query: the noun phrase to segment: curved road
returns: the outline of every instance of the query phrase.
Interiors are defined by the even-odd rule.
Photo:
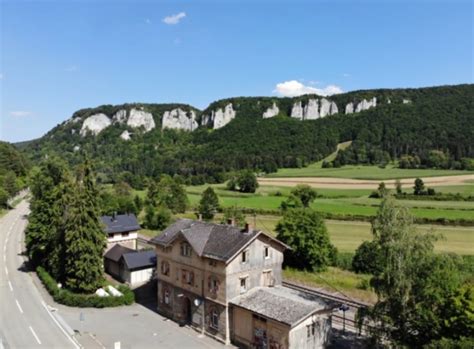
[[[0,221],[0,250],[1,254],[0,265],[0,349],[7,348],[79,348],[74,342],[58,324],[56,320],[47,308],[32,280],[30,274],[21,270],[25,259],[21,256],[23,232],[27,223],[25,216],[29,211],[27,202],[22,201],[16,208],[8,212]]]

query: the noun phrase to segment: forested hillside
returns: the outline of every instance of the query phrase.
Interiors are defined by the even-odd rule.
[[[264,97],[242,97],[225,99],[214,102],[202,112],[188,105],[178,104],[133,104],[117,106],[105,106],[77,111],[68,121],[57,126],[40,139],[23,145],[24,150],[35,162],[46,155],[57,154],[72,164],[78,164],[86,152],[92,158],[102,182],[115,181],[120,177],[136,187],[142,185],[144,177],[156,177],[163,173],[182,176],[192,183],[223,181],[226,172],[247,168],[271,173],[280,167],[300,167],[322,159],[335,150],[338,143],[353,140],[352,146],[339,154],[335,161],[327,166],[339,166],[347,163],[361,163],[384,164],[389,161],[403,159],[408,167],[426,167],[467,168],[473,164],[466,158],[474,158],[474,84],[415,89],[392,89],[358,91],[326,97],[330,102],[335,104],[339,112],[312,120],[302,120],[294,117],[292,108],[300,102],[303,107],[312,99],[321,97],[312,95],[290,98]],[[87,117],[99,113],[111,118],[121,110],[129,110],[135,108],[152,114],[156,127],[145,132],[144,127],[134,128],[124,123],[114,123],[95,134],[83,133],[78,128]],[[164,113],[174,108],[180,108],[185,111],[183,118],[195,112],[197,128],[192,132],[161,127]],[[231,120],[216,130],[201,122],[203,118],[225,109],[230,109]],[[347,112],[348,104],[377,98],[377,105],[368,109],[352,113]],[[274,105],[279,111],[267,118],[261,116]],[[132,137],[126,139],[122,137],[125,131]]]
[[[25,184],[25,178],[29,168],[26,158],[11,144],[0,141],[0,209],[6,206],[8,199],[16,194]]]

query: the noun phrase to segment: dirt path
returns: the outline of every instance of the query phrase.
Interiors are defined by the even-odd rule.
[[[394,188],[396,180],[395,179],[383,180],[363,180],[339,178],[321,177],[289,177],[287,178],[259,178],[258,181],[260,185],[282,186],[294,186],[298,184],[306,184],[315,188],[348,189],[376,189],[381,181],[385,182],[388,188]],[[431,177],[422,177],[422,178],[426,186],[434,187],[439,186],[452,186],[468,184],[468,181],[474,181],[474,174],[470,174],[468,175],[445,176]],[[399,180],[404,187],[413,186],[415,178],[407,178]]]

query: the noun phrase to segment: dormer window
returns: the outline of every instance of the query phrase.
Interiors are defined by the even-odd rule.
[[[249,251],[247,250],[246,250],[242,252],[241,258],[241,262],[243,263],[247,263],[249,255]]]
[[[181,255],[183,256],[190,257],[191,255],[191,246],[187,243],[182,243],[181,246]]]

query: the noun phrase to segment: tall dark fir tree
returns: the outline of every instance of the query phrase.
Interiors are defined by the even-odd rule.
[[[89,293],[93,292],[102,285],[103,279],[103,253],[106,246],[106,238],[99,220],[98,214],[97,191],[93,174],[90,164],[87,160],[75,185],[76,187],[72,196],[70,205],[65,215],[65,281],[66,287],[76,292]]]

